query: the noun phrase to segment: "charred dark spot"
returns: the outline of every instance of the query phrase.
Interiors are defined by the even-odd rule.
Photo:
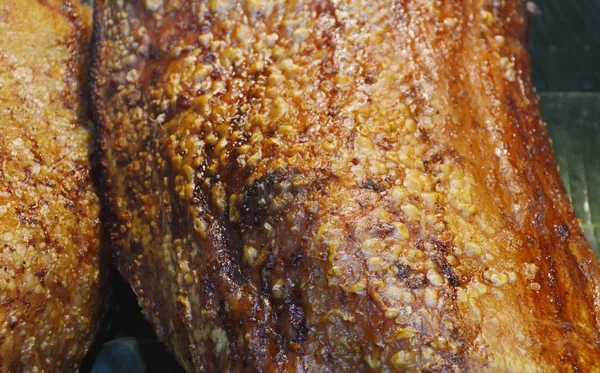
[[[132,251],[136,256],[141,253],[143,252],[143,248],[141,242],[136,238],[130,240],[130,248]]]
[[[119,168],[124,168],[128,166],[131,163],[132,159],[130,155],[128,154],[119,154],[116,158],[116,163]]]
[[[296,304],[291,304],[288,309],[289,321],[292,326],[296,332],[296,341],[302,343],[305,338],[307,330],[307,325],[306,323],[304,310]]]
[[[46,268],[42,268],[34,272],[36,277],[42,279],[46,276],[47,272],[47,270]]]
[[[159,60],[160,58],[160,50],[156,44],[155,43],[151,43],[149,46],[149,55],[150,59],[155,60]]]
[[[361,186],[361,188],[378,192],[382,189],[381,188],[376,181],[370,178],[368,178]]]
[[[289,175],[278,172],[272,172],[255,181],[251,186],[244,188],[241,210],[241,220],[242,226],[246,229],[251,229],[260,227],[265,219],[268,206],[278,193],[277,186],[289,178]]]
[[[432,155],[429,161],[432,163],[437,164],[441,162],[442,161],[442,157],[441,154],[437,153],[436,153]]]
[[[151,78],[151,84],[152,86],[156,86],[161,75],[160,71],[156,68],[154,68],[152,69]]]
[[[424,278],[424,276],[420,274],[419,275],[419,276],[414,277],[407,280],[407,285],[410,289],[415,290],[423,287],[427,285],[428,284],[428,280]]]
[[[430,171],[432,166],[438,164],[442,161],[442,157],[440,153],[436,153],[426,158],[422,159],[423,164],[426,171]]]
[[[267,257],[267,259],[265,265],[265,269],[270,271],[271,270],[275,267],[277,263],[277,259],[275,255],[274,256],[271,249]]]
[[[220,70],[216,69],[214,69],[210,74],[210,76],[213,80],[217,80],[221,78],[222,74]]]
[[[251,354],[243,354],[242,357],[242,364],[243,368],[246,368],[250,366],[252,359],[252,358]]]
[[[213,53],[207,53],[202,56],[202,61],[207,64],[209,64],[213,63],[216,59],[216,55]]]
[[[555,229],[559,236],[562,240],[568,240],[570,237],[570,230],[567,224],[563,223],[555,227]]]
[[[563,326],[564,330],[567,332],[572,332],[574,329],[573,323],[568,321],[564,321]]]
[[[27,225],[37,225],[39,224],[39,220],[27,214],[22,210],[17,208],[15,212],[16,212],[17,217],[20,222]]]
[[[364,80],[365,84],[370,85],[376,83],[378,79],[377,78],[377,73],[375,72],[368,72],[365,74],[365,78]]]
[[[241,273],[240,274],[241,277],[240,278],[245,282],[250,282],[252,279],[252,269],[247,266],[242,266],[242,268],[240,268]]]
[[[9,325],[10,329],[14,329],[17,324],[17,319],[16,321],[13,317],[9,318],[8,323],[8,327]]]
[[[464,355],[458,354],[454,354],[450,353],[446,356],[449,361],[455,365],[460,366],[458,367],[463,367],[465,363],[465,359]]]
[[[248,116],[247,112],[238,111],[233,117],[231,121],[231,126],[235,128],[239,128],[243,127],[244,123],[245,123]]]
[[[412,267],[404,263],[396,263],[397,272],[396,277],[401,280],[411,289],[415,290],[427,285],[428,282],[424,275],[417,271]]]
[[[396,276],[400,279],[407,279],[412,272],[414,271],[412,267],[404,263],[398,263],[396,264],[397,270],[397,274]]]
[[[177,109],[182,110],[190,109],[191,105],[187,97],[183,96],[179,96],[176,101],[176,105]]]
[[[538,210],[534,212],[534,216],[532,220],[533,226],[541,233],[545,236],[547,231],[547,229],[544,222],[545,215],[542,211]],[[528,203],[527,210],[528,214],[530,214],[534,211],[535,207],[531,202],[529,205]]]
[[[373,228],[375,233],[378,237],[383,238],[389,235],[393,232],[394,232],[394,227],[390,224],[384,223],[382,224],[378,224]]]
[[[346,305],[348,301],[348,297],[347,297],[346,293],[342,293],[344,292],[340,293],[340,295],[339,300],[342,305]]]
[[[460,283],[456,274],[454,268],[447,263],[444,262],[439,265],[440,272],[441,272],[443,277],[454,287],[459,287]]]
[[[215,294],[216,290],[216,286],[213,280],[212,282],[208,277],[203,277],[201,283],[202,281],[202,289],[203,289],[210,295],[211,295]]]
[[[430,238],[429,243],[433,245],[435,251],[440,254],[446,255],[449,251],[449,250],[452,246],[452,244],[446,241],[441,240],[437,239],[431,239]]]
[[[301,252],[297,252],[299,253],[294,253],[291,257],[290,263],[292,268],[298,268],[301,263],[303,259],[303,253]]]
[[[209,32],[212,25],[214,21],[214,17],[210,14],[206,14],[203,19],[199,22],[199,29],[201,33],[205,33]]]
[[[107,94],[108,96],[112,96],[116,93],[119,86],[119,82],[118,82],[114,79],[110,79],[107,85]]]

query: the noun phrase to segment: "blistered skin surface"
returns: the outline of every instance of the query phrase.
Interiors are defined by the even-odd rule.
[[[112,212],[111,233],[120,269],[133,285],[148,318],[188,371],[328,372],[397,371],[494,372],[579,372],[600,370],[600,287],[598,265],[582,234],[563,189],[529,76],[529,60],[523,45],[525,21],[522,1],[345,0],[341,1],[298,0],[120,1],[97,0],[93,100],[99,129],[106,195]]]
[[[99,203],[91,182],[89,156],[92,144],[87,111],[82,103],[91,28],[91,9],[81,7],[77,1],[2,0],[0,4],[0,372],[76,372],[81,359],[90,345],[98,322],[100,263],[99,241],[100,237]]]

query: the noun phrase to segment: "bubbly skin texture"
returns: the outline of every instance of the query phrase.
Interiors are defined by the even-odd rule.
[[[0,0],[0,372],[75,372],[91,343],[99,322],[101,299],[100,205],[92,183],[90,156],[93,145],[89,111],[84,101],[84,84],[86,80],[92,19],[91,8],[81,6],[78,1]]]
[[[523,44],[526,20],[523,1],[343,0],[226,0],[190,1],[168,0],[122,1],[96,0],[93,69],[93,98],[107,203],[112,213],[109,230],[120,270],[136,290],[142,308],[160,336],[188,371],[326,372],[391,371],[496,372],[579,372],[600,370],[600,288],[598,264],[579,227],[563,188],[530,78],[529,59]]]

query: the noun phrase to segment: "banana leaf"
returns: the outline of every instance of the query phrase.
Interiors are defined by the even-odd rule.
[[[600,258],[599,244],[600,238],[600,93],[588,93],[570,92],[568,93],[541,93],[541,110],[551,136],[560,170],[561,177],[565,185],[568,195],[574,206],[577,217],[581,220],[584,233],[596,253],[596,257]]]

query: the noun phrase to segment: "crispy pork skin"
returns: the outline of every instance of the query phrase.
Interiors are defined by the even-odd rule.
[[[579,227],[561,182],[531,82],[529,61],[524,45],[525,14],[523,1],[432,0],[243,0],[96,0],[93,95],[107,203],[111,211],[110,232],[120,269],[139,295],[139,302],[158,333],[188,371],[326,372],[401,371],[479,372],[590,372],[600,370],[600,285],[598,264]]]
[[[91,9],[80,5],[78,1],[46,0],[1,0],[0,5],[0,372],[75,372],[83,356],[89,347],[98,324],[101,304],[101,271],[99,203],[92,184],[90,157],[92,146],[90,119],[84,102],[89,43],[91,35]]]

